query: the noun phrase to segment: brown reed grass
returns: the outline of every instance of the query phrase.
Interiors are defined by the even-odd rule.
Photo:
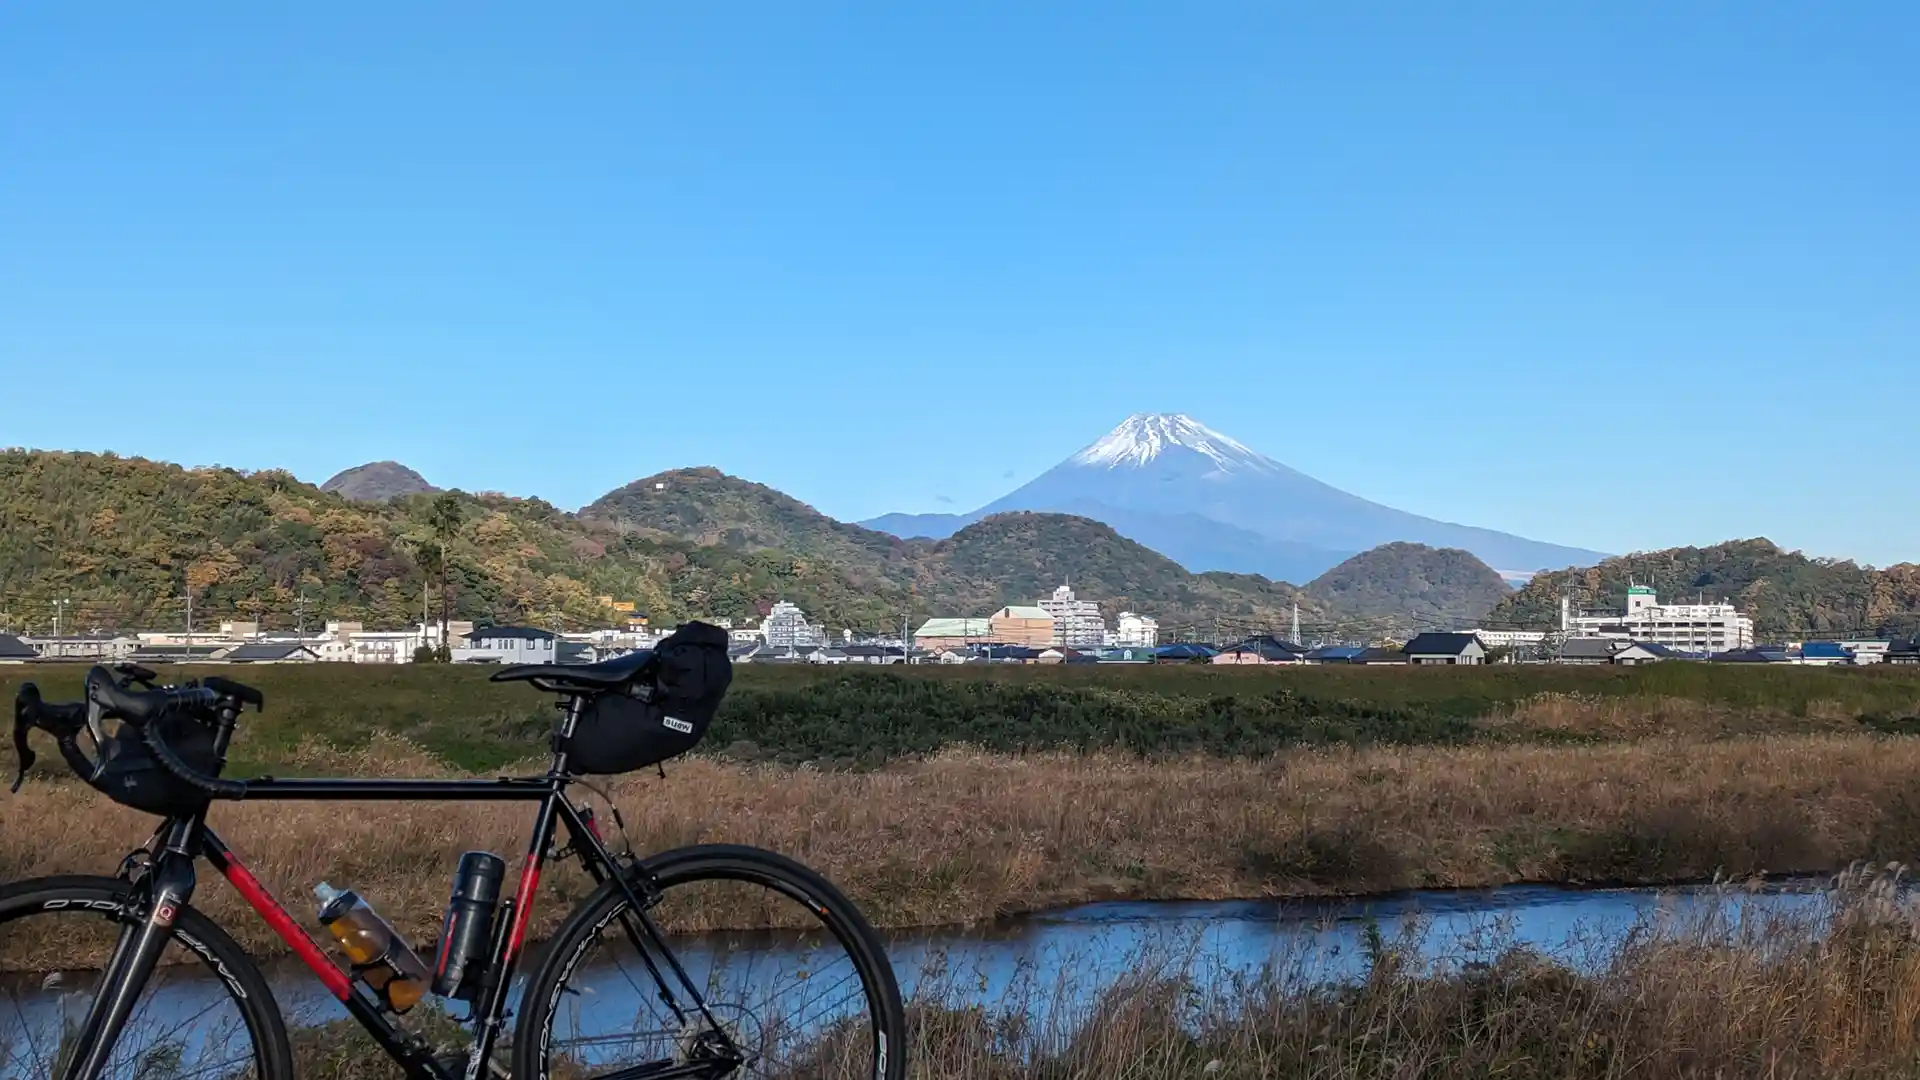
[[[1217,898],[1362,893],[1419,887],[1485,886],[1519,881],[1642,883],[1833,870],[1855,860],[1899,858],[1920,847],[1920,741],[1852,736],[1799,736],[1703,743],[1661,740],[1591,746],[1498,746],[1310,751],[1260,762],[1191,758],[1154,762],[1121,755],[991,755],[958,750],[868,773],[689,760],[669,766],[666,779],[630,775],[609,785],[638,852],[701,842],[751,843],[789,854],[823,871],[883,927],[957,923],[1105,898]],[[458,853],[480,847],[519,861],[532,811],[525,804],[243,804],[218,805],[210,819],[267,885],[299,913],[318,879],[358,889],[418,940],[434,929]],[[151,821],[72,783],[36,782],[7,802],[7,827],[0,835],[0,881],[68,871],[110,873],[125,852],[145,841]],[[304,764],[371,776],[431,773],[433,762],[397,740],[382,739],[348,756],[308,747]],[[280,948],[226,886],[206,874],[195,902],[250,946]],[[587,883],[568,868],[546,877],[535,929],[549,930]]]

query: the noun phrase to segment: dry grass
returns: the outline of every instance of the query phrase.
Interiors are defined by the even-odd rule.
[[[1373,952],[1367,974],[1343,986],[1304,986],[1273,975],[1240,983],[1199,980],[1149,963],[1105,992],[1090,1009],[1047,998],[977,1006],[957,999],[920,1008],[914,1061],[916,1075],[941,1080],[1089,1080],[1131,1077],[1293,1077],[1347,1080],[1430,1077],[1583,1078],[1800,1078],[1912,1076],[1920,1056],[1920,911],[1896,893],[1893,877],[1850,876],[1823,911],[1731,921],[1724,907],[1681,925],[1645,924],[1594,967],[1577,969],[1510,946],[1488,964],[1440,973],[1420,964],[1406,947],[1387,944]]]
[[[1482,886],[1517,881],[1659,882],[1736,875],[1834,870],[1858,859],[1894,859],[1920,848],[1920,740],[1803,736],[1701,743],[1659,740],[1599,746],[1418,748],[1304,752],[1267,762],[1056,755],[1017,757],[956,751],[874,772],[839,772],[690,760],[669,768],[667,779],[633,775],[611,785],[640,852],[705,841],[757,844],[798,857],[833,878],[882,926],[938,925],[1105,898],[1215,898],[1373,892],[1412,887]],[[438,920],[458,852],[483,847],[518,860],[532,812],[523,804],[255,804],[217,806],[212,820],[270,888],[301,912],[317,879],[358,888],[421,940]],[[0,879],[68,872],[107,872],[147,835],[149,821],[74,784],[35,783],[11,800],[0,844]],[[311,750],[312,762],[366,775],[430,772],[431,762],[403,744],[385,740],[345,761]],[[251,946],[268,944],[266,932],[224,885],[206,876],[196,902]],[[550,875],[536,916],[542,929],[553,925],[586,882],[572,869]]]
[[[1494,940],[1488,962],[1435,968],[1420,959],[1412,944],[1418,932],[1370,944],[1365,969],[1344,983],[1300,982],[1286,974],[1312,965],[1308,957],[1275,956],[1266,972],[1235,980],[1206,972],[1206,956],[1151,949],[1103,986],[1072,982],[1014,989],[999,999],[982,1001],[964,980],[932,989],[911,1004],[907,1061],[915,1080],[1160,1080],[1164,1078],[1399,1080],[1501,1077],[1510,1080],[1806,1080],[1913,1077],[1920,1057],[1920,914],[1891,874],[1849,874],[1821,909],[1732,919],[1726,905],[1677,922],[1646,921],[1603,955],[1570,965]],[[370,1080],[398,1074],[372,1055],[362,1036],[338,1026],[298,1034],[302,1074],[320,1080]],[[820,1049],[824,1059],[844,1048],[829,1040]]]
[[[1860,731],[1859,717],[1839,702],[1830,700],[1807,701],[1803,715],[1712,700],[1660,695],[1625,697],[1548,691],[1495,709],[1478,723],[1487,732],[1518,737],[1550,734],[1602,741],[1678,738],[1705,740],[1776,734],[1847,733]]]

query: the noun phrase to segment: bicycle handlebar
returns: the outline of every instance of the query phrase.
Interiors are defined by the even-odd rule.
[[[86,675],[85,701],[65,704],[46,703],[33,683],[24,684],[15,697],[14,744],[20,765],[11,789],[17,792],[36,757],[28,742],[28,732],[37,727],[54,735],[65,760],[84,781],[95,783],[104,765],[88,757],[77,741],[83,726],[91,727],[97,740],[105,742],[99,720],[106,717],[118,718],[135,730],[156,761],[172,776],[214,798],[237,799],[244,797],[246,784],[209,775],[184,762],[151,725],[152,720],[176,708],[200,718],[217,720],[223,730],[230,730],[241,709],[250,704],[258,711],[264,708],[264,695],[256,689],[217,676],[181,686],[153,687],[154,673],[134,665],[123,665],[119,682],[107,668],[96,666]],[[144,691],[132,688],[136,682],[148,685]]]

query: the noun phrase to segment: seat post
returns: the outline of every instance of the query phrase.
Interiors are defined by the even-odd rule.
[[[588,695],[575,692],[569,694],[561,707],[562,715],[556,724],[551,746],[553,754],[549,771],[550,777],[565,774],[570,741],[580,717],[584,711]]]

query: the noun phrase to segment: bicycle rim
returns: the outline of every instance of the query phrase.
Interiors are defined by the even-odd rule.
[[[529,1007],[545,1009],[545,1029],[530,1049],[540,1067],[532,1074],[560,1078],[589,1077],[718,1059],[737,1053],[742,1061],[727,1075],[757,1078],[810,1077],[825,1080],[867,1080],[896,1074],[886,1064],[889,1042],[898,1047],[897,993],[869,929],[848,919],[822,882],[788,874],[777,863],[748,860],[707,860],[661,874],[659,903],[647,913],[666,939],[664,952],[643,932],[637,933],[645,952],[635,946],[631,908],[619,892],[604,893],[556,943],[547,978],[537,981]],[[685,985],[689,982],[706,1008],[700,1010]],[[674,961],[686,972],[685,984],[672,967]],[[675,1003],[661,1000],[663,984]]]
[[[270,995],[240,949],[197,913],[183,912],[156,968],[119,1037],[103,1074],[104,1080],[286,1080],[284,1030]],[[66,879],[45,884],[23,883],[0,892],[0,1080],[58,1077],[78,1048],[76,1035],[100,989],[101,975],[132,905],[126,886],[110,879]]]

